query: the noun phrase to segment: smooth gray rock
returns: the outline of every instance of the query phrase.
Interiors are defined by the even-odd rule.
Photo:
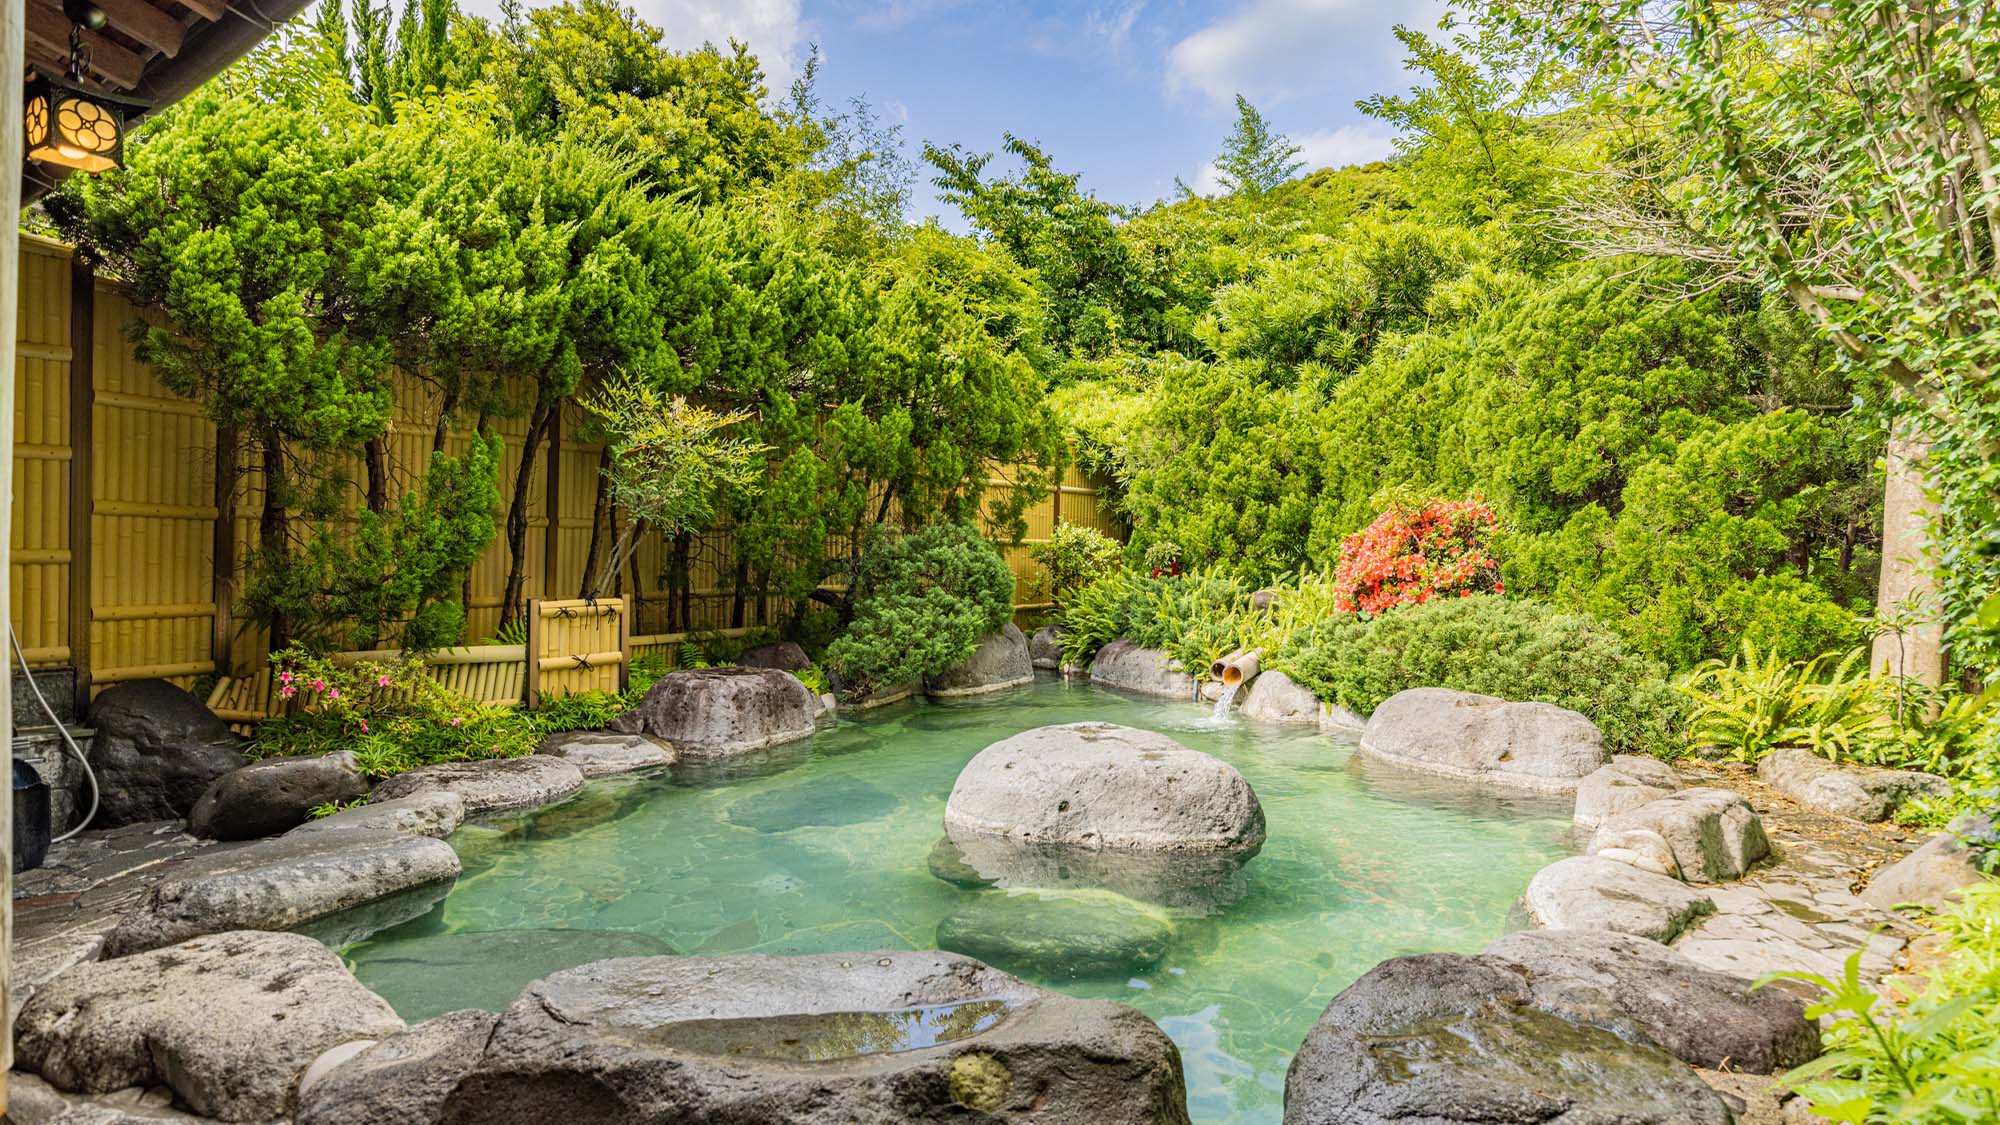
[[[539,807],[568,798],[582,786],[583,774],[575,765],[560,759],[537,754],[524,757],[446,762],[423,767],[388,778],[375,786],[370,800],[392,801],[426,792],[447,791],[460,796],[467,816]]]
[[[407,890],[454,879],[462,869],[455,851],[443,841],[396,831],[345,829],[265,840],[199,855],[167,874],[146,893],[105,938],[105,956],[118,957],[187,940],[196,936],[235,930],[285,930]]]
[[[1319,729],[1322,734],[1357,737],[1365,732],[1368,719],[1337,703],[1332,703],[1328,707],[1319,720]]]
[[[17,1063],[65,1091],[101,1093],[133,1086],[169,1085],[180,1100],[199,1113],[230,1122],[259,1121],[290,1115],[296,1081],[316,1056],[342,1042],[393,1035],[404,1026],[387,1003],[359,984],[330,949],[300,934],[233,932],[202,937],[163,949],[76,967],[42,988],[24,1009],[17,1030]]]
[[[1128,640],[1118,639],[1103,646],[1095,656],[1090,669],[1090,681],[1097,685],[1158,698],[1192,700],[1195,693],[1195,682],[1178,661],[1161,650],[1143,648]]]
[[[1988,833],[1992,823],[1989,817],[1968,815],[1955,820],[1947,831],[1935,835],[1910,854],[1876,871],[1860,895],[1863,901],[1883,909],[1892,909],[1905,904],[1915,904],[1937,910],[1959,897],[1957,892],[1985,878],[1974,865],[1974,856],[1961,839],[1959,831]]]
[[[675,758],[670,746],[648,736],[607,731],[575,731],[548,735],[538,745],[536,753],[560,759],[576,766],[585,779],[608,776],[672,764]]]
[[[657,681],[634,711],[638,732],[668,740],[682,759],[729,756],[807,738],[815,733],[819,705],[813,693],[797,677],[781,670],[737,667],[675,671]]]
[[[1475,781],[1548,792],[1573,792],[1581,780],[1610,760],[1597,727],[1581,714],[1544,703],[1515,703],[1493,697],[1438,688],[1417,688],[1400,692],[1383,702],[1370,717],[1360,744],[1365,753],[1412,768]]]
[[[1396,958],[1377,965],[1334,999],[1304,1040],[1287,1073],[1284,1122],[1288,1125],[1728,1125],[1733,1117],[1724,1102],[1688,1067],[1649,1041],[1638,1025],[1601,991],[1572,981],[1537,982],[1530,971],[1497,958],[1436,954]]]
[[[312,756],[268,759],[245,766],[219,777],[204,793],[189,814],[190,832],[197,837],[222,840],[244,840],[279,834],[306,822],[312,809],[323,804],[345,804],[368,794],[370,785],[355,755],[348,750]]]
[[[1029,637],[1029,648],[1031,663],[1035,670],[1060,671],[1064,662],[1061,642],[1064,630],[1059,625],[1049,625],[1039,629]]]
[[[441,839],[448,836],[460,826],[466,815],[464,800],[455,792],[445,789],[427,789],[397,799],[377,800],[318,819],[309,821],[285,834],[291,836],[359,829],[396,831]]]
[[[212,1125],[217,1119],[185,1113],[171,1108],[172,1090],[161,1085],[146,1089],[134,1087],[99,1095],[65,1094],[33,1074],[18,1070],[7,1074],[8,1109],[4,1119],[8,1125]]]
[[[1711,898],[1676,879],[1601,856],[1577,856],[1560,860],[1541,869],[1531,880],[1522,900],[1528,914],[1538,924],[1551,930],[1600,930],[1636,936],[1663,942],[1670,941],[1716,909]]]
[[[1132,899],[1171,908],[1178,915],[1210,915],[1242,899],[1249,892],[1244,870],[1248,852],[1145,851],[1125,849],[1090,849],[1022,843],[1004,837],[967,834],[955,840],[948,835],[937,842],[927,860],[934,876],[960,887],[1045,890],[1104,889]]]
[[[1947,798],[1952,790],[1946,779],[1929,773],[1836,764],[1802,749],[1774,749],[1758,762],[1759,779],[1813,811],[1864,821],[1888,820],[1903,803],[1916,797]]]
[[[1318,700],[1310,690],[1298,684],[1282,671],[1267,670],[1260,673],[1251,683],[1248,695],[1241,707],[1244,718],[1277,723],[1316,724],[1320,722],[1322,709]]]
[[[1021,842],[1089,848],[1208,852],[1254,852],[1265,841],[1265,816],[1249,784],[1232,766],[1156,733],[1098,721],[1035,728],[986,747],[961,770],[943,813],[945,829],[955,839],[975,835],[998,836]]]
[[[743,667],[773,669],[789,672],[797,672],[812,666],[812,660],[799,644],[789,641],[784,641],[749,648],[742,653],[737,663]]]
[[[1164,911],[1104,890],[1039,891],[1021,890],[982,893],[939,922],[935,936],[939,948],[979,959],[1004,970],[1074,978],[1100,977],[1127,978],[1157,967],[1167,953],[1175,932],[1173,923]]]
[[[556,974],[529,987],[504,1013],[481,1060],[448,1097],[441,1120],[449,1125],[503,1125],[547,1121],[642,1125],[668,1121],[810,1125],[828,1122],[1032,1122],[1038,1125],[1181,1125],[1188,1121],[1178,1051],[1157,1026],[1133,1009],[1106,1001],[1075,1000],[1029,984],[965,958],[935,951],[701,958],[660,957],[605,961]]]
[[[1616,755],[1611,762],[1583,778],[1577,788],[1573,819],[1577,825],[1592,828],[1619,813],[1642,806],[1684,788],[1683,783],[1670,765],[1655,758],[1633,755]]]
[[[296,1125],[387,1125],[391,1123],[426,1123],[438,1121],[448,1095],[479,1061],[499,1017],[495,1012],[462,1009],[427,1020],[371,1045],[315,1081],[302,1085],[295,1119]]]
[[[218,778],[249,763],[238,740],[225,723],[191,695],[163,679],[144,679],[113,685],[97,697],[90,707],[90,724],[95,730],[87,755],[97,779],[101,799],[91,827],[101,829],[148,821],[186,818],[208,787]]]
[[[929,678],[927,689],[930,695],[943,698],[974,696],[1026,685],[1033,682],[1034,668],[1030,657],[1028,640],[1017,626],[1009,621],[997,632],[984,637],[966,661]]]
[[[1723,788],[1687,788],[1611,817],[1598,826],[1585,851],[1691,883],[1715,883],[1737,879],[1770,854],[1770,845],[1757,815],[1743,796]]]
[[[1483,952],[1525,966],[1540,978],[1574,980],[1602,991],[1659,1046],[1693,1067],[1765,1074],[1800,1066],[1820,1055],[1819,1026],[1805,1016],[1806,1001],[1782,987],[1752,988],[1749,980],[1705,969],[1656,941],[1630,935],[1584,930],[1517,932],[1496,940]]]

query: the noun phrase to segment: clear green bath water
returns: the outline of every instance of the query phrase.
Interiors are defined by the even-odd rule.
[[[1567,809],[1546,802],[1479,800],[1453,784],[1381,769],[1331,737],[1232,720],[1214,724],[1206,707],[1138,700],[1084,686],[1042,681],[1033,687],[964,703],[905,703],[844,720],[838,728],[740,769],[599,782],[566,804],[454,835],[466,872],[430,913],[343,949],[359,977],[412,1021],[463,1007],[503,1008],[530,980],[588,960],[653,953],[795,953],[935,948],[939,922],[983,894],[1003,913],[1034,897],[960,888],[933,875],[926,860],[940,836],[943,804],[962,765],[987,744],[1033,726],[1092,719],[1157,730],[1233,764],[1254,787],[1267,816],[1268,843],[1243,870],[1240,896],[1209,917],[1182,910],[1158,963],[1083,977],[1000,964],[1046,987],[1133,1004],[1157,1021],[1180,1046],[1193,1118],[1203,1122],[1276,1122],[1289,1056],[1332,996],[1379,960],[1404,953],[1475,950],[1504,930],[1511,905],[1535,870],[1566,853]]]

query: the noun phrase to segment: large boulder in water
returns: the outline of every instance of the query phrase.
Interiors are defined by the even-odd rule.
[[[190,833],[198,837],[222,840],[247,840],[281,833],[305,823],[316,806],[347,804],[367,794],[370,786],[357,757],[351,751],[337,751],[313,756],[270,759],[239,768],[215,780],[189,814]]]
[[[323,1051],[348,1041],[380,1038],[401,1031],[404,1025],[387,1003],[359,984],[346,970],[339,956],[309,937],[287,933],[231,932],[198,938],[168,948],[75,967],[39,989],[23,1008],[16,1029],[16,1064],[71,1092],[106,1093],[134,1086],[169,1086],[177,1099],[207,1117],[233,1122],[267,1121],[289,1116],[298,1077]]]
[[[1717,883],[1741,878],[1750,868],[1770,855],[1771,849],[1758,816],[1743,796],[1727,789],[1701,787],[1681,790],[1608,818],[1598,826],[1586,849],[1589,854],[1603,856],[1691,883]]]
[[[1414,769],[1510,787],[1565,793],[1574,791],[1581,780],[1610,760],[1597,727],[1582,714],[1544,703],[1519,703],[1488,696],[1437,688],[1415,688],[1398,693],[1382,703],[1370,717],[1359,744],[1364,753]]]
[[[808,738],[815,734],[820,703],[808,687],[790,673],[774,669],[729,667],[672,672],[656,682],[622,725],[630,733],[649,734],[670,742],[681,759],[727,756]]]
[[[1113,1002],[1065,998],[963,957],[934,951],[797,956],[659,957],[605,961],[562,972],[531,985],[503,1014],[480,1060],[448,1096],[439,1119],[454,1125],[510,1125],[526,1121],[589,1121],[597,1125],[647,1125],[667,1121],[761,1123],[986,1121],[1068,1125],[1179,1125],[1188,1122],[1179,1053],[1145,1015]]]
[[[1135,900],[1172,908],[1177,914],[1210,915],[1243,898],[1249,890],[1244,868],[1249,852],[1146,851],[1130,849],[1093,849],[1019,842],[1000,836],[964,834],[957,838],[945,836],[931,849],[927,865],[934,876],[959,887],[1046,890],[1104,889]]]
[[[1270,670],[1261,673],[1251,682],[1248,695],[1242,705],[1242,715],[1249,719],[1278,723],[1318,724],[1321,718],[1322,706],[1312,692],[1282,671]]]
[[[200,935],[235,930],[292,930],[330,915],[418,888],[454,880],[462,868],[456,852],[442,840],[387,830],[349,829],[281,837],[202,854],[167,873],[140,898],[105,939],[105,955],[115,957],[179,942]]]
[[[1248,782],[1231,765],[1183,746],[1164,735],[1102,722],[1080,722],[1032,729],[986,747],[965,766],[954,785],[944,813],[945,829],[954,839],[976,835],[1003,837],[1017,842],[1094,849],[1254,853],[1266,838],[1263,812]]]
[[[1925,772],[1842,765],[1801,749],[1781,748],[1766,754],[1758,763],[1758,777],[1809,810],[1864,821],[1887,821],[1906,802],[1915,798],[1941,799],[1950,797],[1951,785],[1945,778]]]
[[[1009,622],[999,631],[982,638],[972,654],[963,662],[927,679],[927,691],[931,696],[946,698],[980,695],[1033,683],[1034,668],[1030,657],[1028,640],[1017,626]]]
[[[1090,677],[1093,684],[1157,698],[1193,700],[1195,692],[1195,681],[1178,660],[1161,650],[1141,647],[1129,640],[1117,639],[1100,648],[1091,664]]]
[[[1127,978],[1158,967],[1174,935],[1173,923],[1163,911],[1103,890],[1050,891],[1020,890],[982,893],[940,922],[935,936],[938,948],[974,957],[1010,971],[1074,978],[1102,977]]]
[[[1392,959],[1377,965],[1334,999],[1308,1034],[1289,1067],[1285,1092],[1285,1125],[1521,1125],[1729,1125],[1734,1118],[1725,1103],[1687,1066],[1651,1042],[1642,1027],[1601,990],[1573,979],[1538,980],[1529,969],[1492,957],[1433,954]]]
[[[1601,990],[1657,1044],[1686,1063],[1700,1068],[1767,1074],[1803,1065],[1820,1054],[1819,1026],[1805,1016],[1806,1001],[1784,987],[1753,988],[1750,980],[1706,969],[1655,940],[1597,931],[1571,930],[1514,933],[1489,944],[1484,954],[1527,967],[1538,979],[1571,980]]]
[[[99,807],[91,825],[98,828],[186,817],[214,780],[249,763],[238,739],[218,717],[187,692],[161,679],[143,679],[117,684],[103,691],[90,706],[90,724],[95,729],[88,755],[99,789]]]

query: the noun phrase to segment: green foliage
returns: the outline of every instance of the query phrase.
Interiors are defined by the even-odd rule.
[[[1118,638],[1152,634],[1157,588],[1163,580],[1117,570],[1079,588],[1057,613],[1056,620],[1061,627],[1060,643],[1065,662],[1080,667],[1088,666],[1098,649]]]
[[[1268,665],[1284,671],[1325,699],[1365,715],[1399,690],[1431,686],[1557,704],[1591,717],[1615,752],[1671,753],[1677,749],[1683,705],[1663,680],[1661,669],[1590,618],[1526,600],[1482,595],[1399,607],[1373,617],[1339,615],[1298,633],[1285,648],[1266,657]]]
[[[1961,901],[1937,921],[1944,940],[1943,958],[1913,998],[1889,998],[1861,978],[1859,952],[1849,957],[1838,979],[1809,973],[1779,973],[1761,979],[1760,986],[1777,979],[1799,980],[1818,989],[1822,997],[1805,1011],[1808,1019],[1828,1021],[1823,1037],[1827,1050],[1820,1058],[1783,1076],[1782,1081],[1803,1095],[1811,1112],[1826,1120],[1861,1125],[1971,1125],[2000,1119],[2000,1060],[2000,886],[1992,881],[1963,890]]]
[[[1964,694],[1951,687],[1933,688],[1899,677],[1869,675],[1867,650],[1860,647],[1837,658],[1833,652],[1794,662],[1775,649],[1759,650],[1746,638],[1739,656],[1727,663],[1713,659],[1696,667],[1678,686],[1693,702],[1688,735],[1695,746],[1720,751],[1736,761],[1754,762],[1780,746],[1802,749],[1835,760],[1944,774],[1967,793],[2000,777],[2000,693]],[[1955,800],[1911,810],[1917,821],[1939,821],[1964,804]]]
[[[832,690],[828,673],[817,665],[810,665],[793,673],[816,695],[824,695]]]
[[[1095,529],[1058,521],[1049,540],[1030,547],[1030,558],[1047,573],[1046,583],[1049,596],[1059,610],[1077,589],[1118,568],[1123,546]]]
[[[869,543],[856,573],[854,595],[855,617],[845,632],[826,648],[825,663],[860,697],[942,671],[968,658],[982,637],[1001,628],[1011,616],[1015,580],[1004,559],[973,526],[940,522],[914,534],[877,533]]]
[[[1231,194],[1261,195],[1292,178],[1305,164],[1297,158],[1301,147],[1282,134],[1275,134],[1256,107],[1239,93],[1236,97],[1237,121],[1215,161],[1216,173],[1224,189]]]

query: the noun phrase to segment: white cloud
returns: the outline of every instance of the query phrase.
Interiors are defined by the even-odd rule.
[[[666,44],[679,50],[696,49],[709,42],[726,51],[730,38],[747,43],[758,58],[773,90],[783,90],[803,61],[807,34],[799,0],[624,0],[647,23],[662,30]],[[501,0],[461,0],[461,7],[468,12],[498,20]],[[543,7],[550,0],[528,0],[527,7]]]
[[[1336,168],[1384,159],[1394,151],[1394,134],[1373,124],[1361,124],[1314,131],[1290,137],[1301,148],[1297,158],[1304,163],[1303,174],[1329,167]],[[1200,170],[1189,185],[1197,195],[1216,195],[1226,191],[1215,164],[1211,163]]]
[[[1171,91],[1188,91],[1225,103],[1239,92],[1256,99],[1279,101],[1337,82],[1373,78],[1384,70],[1384,62],[1402,59],[1401,47],[1392,39],[1391,28],[1397,23],[1426,28],[1434,26],[1444,7],[1442,0],[1418,0],[1389,6],[1367,0],[1246,0],[1235,11],[1181,39],[1167,54],[1167,85]]]

